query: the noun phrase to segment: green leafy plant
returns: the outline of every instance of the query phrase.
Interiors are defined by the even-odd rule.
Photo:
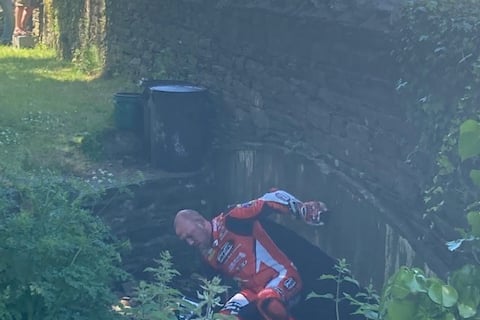
[[[461,238],[445,243],[450,251],[456,251],[463,243],[470,243],[470,251],[475,261],[480,265],[480,216],[479,205],[478,201],[471,204],[467,208],[467,216],[466,216],[469,227],[468,229],[457,228],[457,230],[460,234]],[[469,159],[478,157],[480,154],[480,124],[474,120],[470,119],[461,124],[458,145],[458,153],[463,162]],[[480,171],[476,168],[471,168],[469,174],[470,179],[476,187],[480,186]]]
[[[229,287],[221,284],[221,278],[215,275],[211,280],[205,279],[200,279],[203,283],[201,286],[202,292],[197,292],[197,296],[200,301],[197,307],[194,311],[197,317],[194,319],[205,320],[216,320],[229,319],[233,320],[237,318],[230,316],[224,315],[214,312],[222,305],[220,295],[227,291],[228,288]]]
[[[137,320],[154,320],[156,319],[161,320],[176,319],[176,312],[184,305],[182,302],[182,295],[180,291],[170,286],[170,282],[180,273],[174,268],[171,261],[172,257],[168,251],[165,251],[160,254],[160,259],[156,259],[157,266],[146,268],[145,271],[153,274],[153,282],[141,281],[135,291],[133,299],[133,307],[131,312]]]
[[[460,126],[468,119],[478,119],[478,106],[480,95],[477,89],[480,78],[480,47],[477,40],[480,29],[480,7],[477,0],[417,0],[405,2],[401,16],[396,25],[396,36],[398,46],[393,51],[393,57],[397,60],[401,78],[397,81],[397,90],[403,104],[407,110],[407,116],[420,130],[422,136],[414,153],[420,150],[431,150],[432,161],[436,161],[437,166],[430,185],[425,186],[424,195],[425,208],[424,217],[433,228],[435,219],[428,217],[433,214],[447,216],[452,210],[462,210],[465,203],[476,202],[480,195],[478,191],[470,188],[470,178],[478,180],[479,172],[470,170],[469,164],[459,157],[457,150]],[[465,176],[465,171],[472,173],[473,177]]]
[[[473,159],[477,158],[480,154],[480,124],[477,120],[469,119],[461,123],[459,131],[458,148],[458,153],[460,157],[462,162],[473,158]],[[471,168],[469,171],[469,176],[474,184],[478,187],[480,186],[480,170],[477,168]]]
[[[479,257],[480,247],[480,211],[471,209],[478,207],[477,203],[473,203],[468,208],[467,221],[469,225],[468,230],[458,228],[462,238],[445,243],[450,251],[456,250],[466,243],[470,243],[470,251],[477,265],[468,264],[457,270],[453,271],[448,284],[436,277],[427,278],[420,269],[403,267],[392,276],[384,288],[381,303],[381,311],[382,319],[388,319],[392,320],[409,318],[414,319],[441,319],[445,320],[456,319],[480,319],[479,311],[480,301],[480,269],[478,265],[480,261]],[[480,127],[477,121],[470,119],[463,122],[459,127],[458,152],[462,162],[476,157],[480,154]],[[471,169],[469,176],[474,184],[478,186],[477,175],[477,169]]]
[[[373,319],[371,320],[379,319],[379,302],[380,298],[376,291],[371,283],[363,290],[357,293],[353,296],[347,293],[343,293],[350,303],[357,308],[355,312],[352,313],[355,315],[363,315],[367,319]]]
[[[306,298],[322,298],[334,300],[336,308],[336,319],[340,320],[339,303],[346,299],[358,309],[352,314],[363,315],[366,319],[401,320],[410,319],[425,320],[480,319],[479,307],[480,303],[480,267],[473,265],[466,265],[452,273],[447,283],[435,276],[427,277],[421,269],[403,266],[389,279],[383,288],[381,296],[377,295],[371,285],[365,289],[352,296],[342,291],[342,284],[346,281],[358,285],[356,280],[352,279],[344,259],[339,259],[336,265],[337,275],[322,275],[319,280],[334,280],[337,284],[335,294],[328,293],[324,294],[310,293]]]
[[[408,319],[449,319],[453,314],[447,309],[453,306],[458,300],[458,293],[453,287],[446,285],[440,280],[436,278],[427,278],[420,269],[412,268],[402,267],[389,279],[382,295],[380,311],[383,319],[393,320]]]
[[[332,300],[335,302],[335,309],[336,319],[340,320],[340,303],[344,300],[349,300],[354,305],[358,307],[357,311],[353,313],[363,315],[368,319],[378,319],[377,309],[378,311],[378,299],[371,285],[366,293],[359,292],[354,297],[344,292],[343,291],[342,286],[346,283],[354,284],[359,289],[359,282],[352,277],[348,264],[344,258],[338,259],[334,267],[337,273],[333,275],[331,274],[324,274],[319,277],[319,280],[333,280],[336,284],[336,290],[334,294],[330,293],[321,294],[314,292],[310,292],[305,299],[318,298],[322,298]]]
[[[424,320],[433,319],[451,320],[456,319],[479,319],[478,312],[480,300],[480,269],[476,266],[470,265],[466,265],[460,269],[453,272],[448,284],[436,277],[426,277],[421,269],[415,268],[401,267],[389,280],[387,284],[384,288],[380,303],[381,319],[393,320],[414,319]]]
[[[80,49],[75,50],[72,61],[75,66],[83,73],[90,74],[94,75],[99,73],[102,71],[104,62],[101,51],[97,46],[93,45],[86,45]]]
[[[139,320],[168,320],[177,319],[177,314],[188,315],[198,320],[210,320],[233,319],[230,317],[216,313],[216,309],[221,305],[220,295],[226,291],[228,287],[221,284],[221,280],[218,276],[210,280],[202,278],[201,291],[197,291],[198,303],[188,301],[179,290],[171,286],[172,280],[180,274],[174,267],[172,261],[172,257],[168,251],[165,251],[160,254],[160,259],[156,260],[157,266],[146,268],[145,271],[153,274],[153,282],[141,281],[135,291],[133,299],[133,306],[129,313]]]
[[[113,283],[124,279],[129,275],[120,268],[121,258],[119,253],[124,244],[118,242],[112,237],[109,229],[101,220],[83,207],[83,202],[93,191],[89,185],[77,179],[60,176],[51,171],[45,170],[32,172],[10,171],[3,172],[0,182],[0,240],[0,314],[2,319],[46,319],[112,319],[117,316],[110,309],[116,298],[111,289]]]

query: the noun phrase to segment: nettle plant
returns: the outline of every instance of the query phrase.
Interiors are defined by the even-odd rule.
[[[221,278],[216,276],[211,279],[200,279],[202,283],[199,287],[203,290],[197,292],[196,302],[187,298],[176,288],[172,287],[171,283],[174,278],[180,274],[174,267],[172,261],[172,257],[169,251],[162,251],[159,259],[155,259],[156,267],[149,267],[144,270],[153,275],[153,281],[140,281],[134,292],[132,308],[126,311],[127,316],[132,316],[137,320],[172,320],[176,319],[215,320],[227,320],[236,318],[217,313],[219,307],[222,305],[220,296],[229,288],[221,283]]]
[[[334,267],[336,274],[324,274],[319,277],[318,280],[327,281],[334,281],[336,289],[334,294],[330,293],[321,294],[316,292],[310,292],[305,299],[320,298],[332,300],[335,304],[335,312],[336,320],[340,320],[340,314],[341,302],[348,300],[353,305],[357,307],[357,310],[352,314],[362,315],[367,319],[379,319],[378,311],[379,309],[379,297],[371,284],[364,290],[358,292],[353,296],[345,292],[346,285],[353,284],[356,288],[360,288],[358,281],[354,279],[345,258],[338,259]]]

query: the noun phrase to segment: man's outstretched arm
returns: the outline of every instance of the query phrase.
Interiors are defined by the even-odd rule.
[[[283,190],[273,190],[270,192],[266,193],[261,197],[246,203],[240,204],[231,209],[227,214],[229,217],[240,219],[248,219],[255,218],[263,212],[266,207],[270,208],[277,212],[284,213],[289,213],[304,220],[307,224],[314,225],[321,225],[322,223],[320,218],[322,214],[326,212],[327,208],[323,202],[315,201],[302,202],[294,196]]]

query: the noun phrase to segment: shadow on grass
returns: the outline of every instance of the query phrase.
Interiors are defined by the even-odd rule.
[[[0,57],[0,69],[4,72],[27,73],[31,72],[33,70],[43,69],[47,69],[52,72],[64,68],[69,64],[58,61],[55,57],[21,57]]]

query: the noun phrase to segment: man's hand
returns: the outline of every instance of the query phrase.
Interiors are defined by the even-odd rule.
[[[303,203],[300,207],[300,215],[305,222],[310,225],[319,226],[325,224],[321,220],[321,215],[329,210],[323,202],[317,201],[309,201]]]

